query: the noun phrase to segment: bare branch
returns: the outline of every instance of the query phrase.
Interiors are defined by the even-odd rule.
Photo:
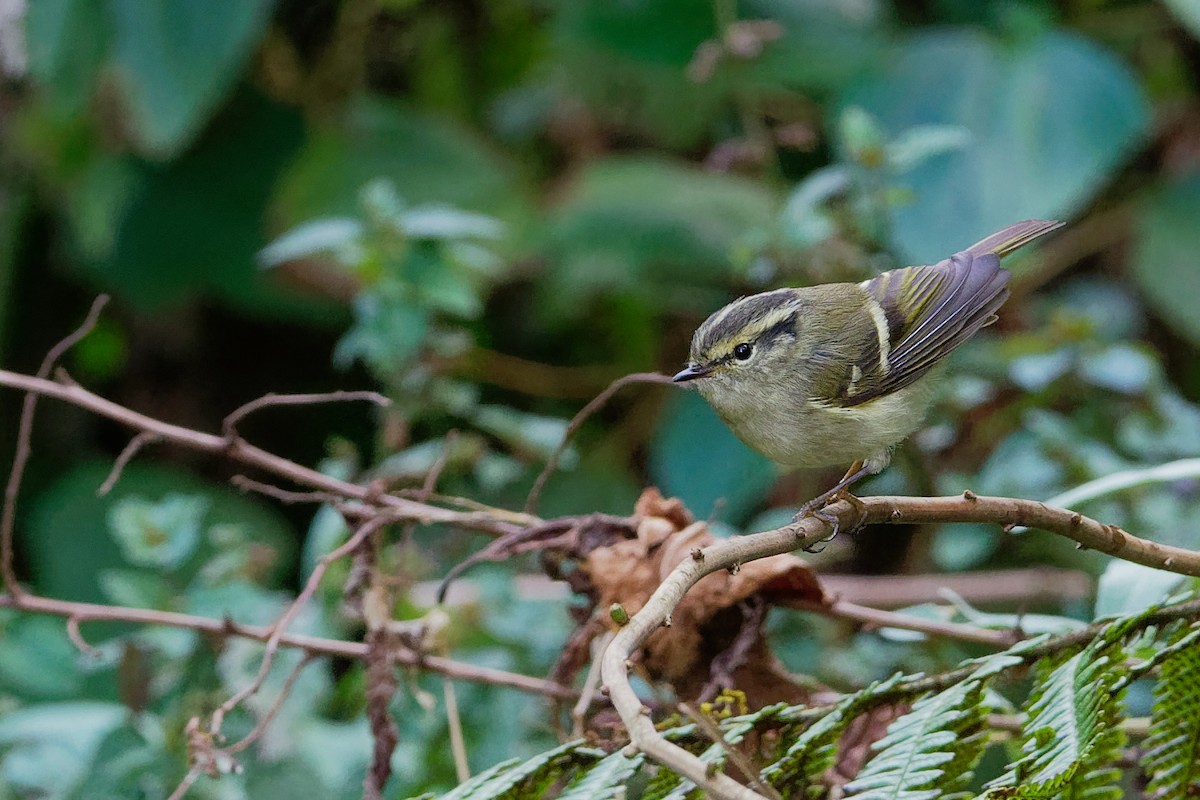
[[[97,490],[97,497],[104,497],[111,491],[119,479],[125,468],[132,459],[144,446],[159,441],[161,437],[154,433],[143,431],[134,436],[121,452],[115,460],[108,476]]]
[[[15,453],[5,492],[3,507],[0,513],[0,576],[8,590],[15,599],[21,599],[26,593],[17,580],[14,563],[14,549],[13,540],[17,497],[31,450],[32,429],[39,393],[29,390],[24,399],[18,429]],[[94,327],[102,310],[109,300],[108,296],[100,295],[93,303],[83,322],[75,331],[56,344],[46,355],[34,379],[44,379],[65,352],[88,334]]]
[[[829,603],[798,601],[792,602],[794,606],[833,617],[850,620],[876,628],[888,627],[915,631],[930,635],[983,644],[1001,649],[1005,649],[1023,638],[1016,630],[995,630],[968,624],[942,621],[868,607],[845,601],[836,600]]]
[[[236,425],[247,416],[267,407],[285,405],[312,405],[337,402],[364,401],[372,403],[380,407],[387,407],[391,405],[390,399],[374,391],[360,390],[358,391],[337,391],[324,393],[291,394],[283,395],[270,393],[249,402],[236,409],[225,418],[222,427],[223,433],[227,440],[231,440],[238,436]]]
[[[267,641],[274,632],[273,626],[250,626],[231,621],[166,611],[120,607],[53,599],[26,594],[19,602],[12,595],[0,594],[0,608],[18,608],[24,612],[78,619],[79,623],[90,621],[119,621],[196,630],[217,636],[233,636],[261,641]],[[419,668],[465,680],[512,688],[534,694],[572,700],[578,696],[578,692],[554,682],[487,667],[478,666],[404,649],[397,649],[395,660],[400,665]],[[295,634],[282,633],[279,637],[279,646],[299,648],[314,653],[361,660],[367,655],[364,643]]]
[[[300,593],[271,627],[271,633],[267,639],[264,655],[255,679],[228,699],[213,712],[208,731],[215,736],[219,734],[225,715],[260,688],[268,675],[282,637],[287,627],[315,592],[329,565],[350,553],[376,531],[395,520],[385,515],[381,515],[363,525],[343,544],[323,556],[314,568]]]
[[[459,714],[458,704],[453,682],[450,678],[443,676],[442,680],[448,727],[452,752],[456,769],[456,777],[460,783],[466,782],[471,776],[461,718]]]
[[[822,575],[822,582],[827,594],[876,608],[896,608],[938,601],[942,590],[947,587],[973,605],[1020,602],[1035,603],[1085,599],[1093,595],[1095,580],[1083,571],[1046,567],[1031,567],[1016,569],[983,570],[953,574],[875,575]]]
[[[651,633],[664,624],[685,592],[705,575],[752,560],[810,546],[828,535],[830,528],[824,521],[811,517],[775,530],[734,538],[703,548],[695,557],[682,561],[661,584],[639,612],[619,630],[602,659],[602,676],[617,712],[628,729],[633,745],[664,765],[693,781],[710,796],[722,800],[763,800],[762,795],[722,774],[709,776],[701,759],[659,735],[628,680],[631,658]],[[1006,526],[1021,524],[1064,535],[1086,546],[1138,563],[1191,575],[1200,575],[1200,554],[1151,542],[1067,510],[1052,508],[1041,503],[1010,498],[981,497],[967,491],[963,496],[931,498],[878,497],[836,502],[825,509],[847,530],[860,523],[990,522]]]
[[[235,461],[258,468],[295,483],[375,506],[384,506],[396,515],[397,520],[411,519],[428,524],[446,524],[496,535],[504,535],[518,531],[522,524],[484,512],[456,511],[401,497],[376,492],[370,487],[339,480],[258,448],[240,439],[229,442],[223,437],[201,432],[164,422],[131,410],[92,393],[82,387],[0,370],[0,386],[6,386],[67,402],[136,429],[158,434],[164,441],[191,449],[216,455],[224,454]],[[514,515],[516,519],[534,521],[530,515]]]
[[[573,435],[591,415],[599,410],[621,389],[630,384],[639,383],[672,384],[671,377],[658,373],[634,373],[617,379],[585,405],[572,419],[565,430],[562,442],[555,449],[531,489],[526,501],[524,509],[527,514],[535,513],[544,486],[557,467],[563,453]]]
[[[275,701],[250,732],[245,737],[224,749],[226,753],[232,755],[245,749],[262,736],[270,725],[287,699],[290,695],[294,685],[305,668],[315,660],[315,656],[307,652],[302,659],[297,663],[285,681]]]
[[[614,635],[612,631],[606,631],[602,635],[593,639],[591,643],[592,660],[585,678],[584,685],[579,698],[572,710],[572,738],[581,738],[585,735],[584,722],[588,711],[594,699],[600,684],[600,657],[604,652]]]
[[[252,479],[244,475],[235,475],[230,478],[230,483],[241,490],[255,492],[287,504],[313,503],[335,505],[343,499],[338,495],[320,491],[298,492],[284,489]]]
[[[75,615],[67,618],[66,627],[66,631],[70,640],[81,652],[90,657],[97,658],[101,656],[102,652],[97,648],[88,643],[80,631],[80,620]]]
[[[686,703],[682,703],[679,707],[696,725],[699,731],[711,741],[724,749],[728,758],[752,783],[757,790],[771,800],[784,800],[775,788],[762,782],[758,777],[758,770],[749,761],[743,753],[734,746],[727,742],[721,730],[710,718]]]

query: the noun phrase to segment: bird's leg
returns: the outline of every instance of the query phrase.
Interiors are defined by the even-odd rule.
[[[840,529],[840,519],[824,509],[833,501],[852,497],[849,491],[849,487],[873,472],[862,460],[857,460],[850,467],[842,478],[830,489],[804,504],[793,518],[793,522],[798,522],[805,517],[812,516],[826,523],[832,532],[818,543],[825,543],[835,538]],[[809,548],[805,549],[810,552],[819,552]]]

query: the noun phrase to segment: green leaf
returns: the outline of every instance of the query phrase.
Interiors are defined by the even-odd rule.
[[[302,121],[295,110],[276,105],[247,90],[236,95],[227,105],[228,116],[184,154],[157,170],[138,163],[130,175],[119,169],[109,179],[117,184],[99,193],[92,202],[102,208],[105,202],[123,201],[122,212],[105,219],[113,226],[111,247],[85,252],[84,265],[98,282],[141,309],[159,311],[203,291],[257,318],[271,315],[300,317],[328,325],[345,313],[329,301],[322,302],[283,292],[274,276],[256,268],[255,256],[262,245],[265,208],[283,169],[293,157],[301,139]],[[92,238],[103,239],[98,222]],[[124,186],[137,186],[131,198]]]
[[[507,219],[522,212],[525,196],[512,164],[489,148],[473,133],[449,121],[389,100],[364,96],[349,103],[341,128],[324,128],[311,138],[284,178],[278,199],[277,214],[293,225],[320,216],[351,216],[360,212],[360,192],[365,185],[378,178],[387,178],[409,204],[448,203],[460,208],[493,213]]]
[[[106,569],[99,573],[98,578],[101,588],[109,602],[116,605],[137,608],[165,609],[171,607],[175,590],[162,575],[146,571],[122,569]]]
[[[178,567],[193,553],[200,540],[201,525],[209,505],[204,497],[170,494],[156,502],[134,496],[123,498],[114,505],[107,515],[110,530],[120,545],[127,560],[136,565]]]
[[[557,800],[623,800],[628,779],[634,774],[644,761],[644,754],[638,753],[631,758],[618,751],[604,758],[597,763],[582,769],[577,777],[558,796]]]
[[[523,412],[503,406],[486,405],[478,408],[473,421],[479,428],[495,436],[518,451],[533,454],[542,459],[548,459],[563,441],[568,421],[563,419]],[[564,453],[563,465],[568,469],[577,461],[578,455],[569,450]]]
[[[1190,32],[1195,38],[1200,39],[1200,3],[1195,0],[1164,0],[1166,6]]]
[[[983,660],[971,677],[941,692],[918,699],[910,711],[892,722],[888,727],[886,735],[871,746],[875,754],[852,782],[846,785],[847,796],[865,800],[932,800],[964,790],[983,752],[986,741],[984,726],[988,709],[984,696],[987,680],[1002,670],[1020,663],[1020,659],[1002,653]]]
[[[1133,275],[1147,301],[1159,316],[1194,344],[1200,343],[1200,316],[1195,313],[1194,300],[1200,293],[1200,265],[1195,257],[1200,250],[1200,229],[1194,223],[1200,213],[1200,174],[1192,174],[1184,178],[1162,183],[1143,200],[1137,222],[1138,238],[1132,261]]]
[[[5,752],[0,764],[0,785],[25,797],[62,798],[83,778],[97,749],[108,734],[127,720],[130,711],[120,704],[81,701],[44,704],[14,711],[0,718],[0,752]]]
[[[877,681],[857,692],[846,696],[830,711],[807,727],[794,739],[780,758],[763,768],[761,776],[773,786],[785,792],[785,796],[801,798],[807,796],[805,789],[814,784],[824,787],[821,775],[834,764],[837,754],[837,743],[845,729],[864,711],[872,707],[877,695],[889,693],[904,677],[898,673],[883,681]]]
[[[1115,343],[1097,352],[1084,354],[1080,362],[1079,369],[1080,377],[1095,386],[1131,395],[1143,393],[1156,384],[1161,376],[1161,370],[1154,356],[1144,346],[1140,347],[1129,343]]]
[[[652,479],[665,495],[680,497],[697,516],[707,516],[715,509],[717,518],[728,521],[739,521],[764,498],[777,477],[777,469],[771,462],[739,441],[697,393],[688,391],[670,401],[651,444],[648,468]]]
[[[76,698],[83,687],[83,674],[78,665],[79,651],[67,637],[64,623],[58,619],[39,617],[18,618],[14,613],[6,610],[0,616],[0,689],[5,693],[12,692],[25,699]]]
[[[224,5],[216,12],[207,0],[109,0],[108,6],[115,32],[115,56],[117,75],[123,85],[133,121],[133,130],[147,153],[166,159],[185,148],[236,82],[268,22],[275,0],[250,0]]]
[[[63,114],[78,114],[85,110],[101,68],[112,36],[111,24],[105,13],[104,4],[89,0],[40,0],[26,6],[24,21],[25,36],[30,74],[49,98],[51,107]]]
[[[960,126],[971,134],[963,148],[927,159],[905,175],[901,183],[913,191],[915,202],[891,209],[894,242],[904,256],[915,263],[931,263],[1014,221],[1033,217],[1064,218],[1078,211],[1143,137],[1148,125],[1147,103],[1134,76],[1126,66],[1089,39],[1058,30],[1005,44],[976,30],[949,28],[919,33],[902,42],[887,57],[883,67],[844,95],[841,102],[865,107],[893,136],[922,125]]]
[[[1067,796],[1116,799],[1122,796],[1116,781],[1118,774],[1112,767],[1124,742],[1124,734],[1118,723],[1124,695],[1124,650],[1112,641],[1127,627],[1120,624],[1111,627],[1082,651],[1064,660],[1041,677],[1034,689],[1024,725],[1024,756],[1004,774],[987,784],[987,798],[1056,798]]]
[[[66,472],[31,498],[27,514],[18,531],[21,551],[25,554],[36,591],[42,595],[86,602],[109,602],[100,587],[100,576],[108,569],[129,567],[120,544],[112,537],[106,521],[109,511],[126,496],[157,499],[173,495],[202,495],[210,505],[205,520],[208,525],[238,524],[251,534],[258,550],[259,570],[269,570],[261,577],[264,582],[278,580],[290,561],[295,539],[287,520],[270,504],[231,489],[209,485],[186,472],[144,462],[129,463],[110,495],[97,498],[96,491],[111,470],[110,461],[87,461]],[[202,541],[195,555],[178,573],[185,579],[213,554],[210,544]]]
[[[699,755],[699,759],[711,769],[719,769],[726,764],[731,748],[740,744],[746,735],[755,726],[751,720],[743,719],[722,727],[723,740],[710,745]],[[662,796],[662,800],[688,800],[693,797],[704,797],[703,793],[695,783],[689,779],[683,779],[667,793]]]
[[[611,157],[591,162],[566,191],[545,232],[546,257],[552,269],[542,290],[547,305],[566,318],[578,318],[581,303],[596,295],[623,292],[653,302],[656,309],[707,311],[721,299],[691,292],[692,287],[723,285],[734,264],[734,253],[748,235],[773,227],[777,200],[762,184],[661,159]]]
[[[1188,800],[1200,792],[1200,645],[1193,636],[1192,644],[1173,653],[1162,662],[1158,681],[1155,687],[1155,702],[1151,719],[1150,734],[1143,743],[1142,767],[1151,780],[1144,795],[1161,800]]]
[[[429,204],[403,211],[400,221],[402,230],[409,236],[419,239],[449,240],[467,238],[499,239],[504,233],[504,226],[499,220],[487,215],[467,211],[445,204]]]
[[[404,368],[406,362],[418,352],[425,338],[429,323],[430,310],[408,303],[404,298],[395,296],[394,292],[384,292],[371,290],[359,294],[354,301],[356,320],[352,328],[339,341],[333,353],[334,363],[344,369],[356,360],[361,360],[380,376],[391,375]]]
[[[527,789],[530,783],[544,781],[547,777],[559,774],[564,757],[570,756],[579,746],[581,742],[570,742],[522,762],[515,759],[498,765],[461,785],[451,792],[442,796],[441,800],[494,800],[501,797],[508,797],[511,792]],[[539,796],[531,792],[524,794],[513,794],[513,798]]]
[[[359,247],[363,229],[362,223],[356,219],[337,217],[315,219],[298,226],[278,237],[258,253],[258,264],[265,268],[274,267],[292,260],[325,253],[336,255],[351,253]]]
[[[1095,618],[1133,614],[1160,604],[1174,593],[1186,579],[1184,575],[1115,559],[1108,564],[1100,577],[1096,595]]]

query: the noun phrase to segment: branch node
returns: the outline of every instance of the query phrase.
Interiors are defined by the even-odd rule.
[[[978,495],[972,491],[968,489],[963,491],[962,496],[965,500],[972,501],[978,501]]]
[[[86,641],[81,632],[80,627],[80,623],[85,620],[78,615],[71,615],[66,622],[66,631],[71,642],[83,653],[87,656],[94,659],[98,659],[103,656],[103,652]]]
[[[703,562],[705,557],[702,549],[698,547],[691,550],[690,553],[692,559],[697,562]]]

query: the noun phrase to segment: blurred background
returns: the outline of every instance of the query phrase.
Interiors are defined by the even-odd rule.
[[[1200,455],[1200,4],[1193,0],[573,0],[238,0],[0,0],[0,352],[4,369],[30,373],[101,292],[114,297],[99,326],[63,362],[71,377],[114,401],[172,423],[215,433],[233,408],[265,393],[377,388],[395,401],[386,412],[362,403],[264,410],[239,426],[252,443],[341,477],[416,486],[443,453],[442,491],[517,510],[572,414],[615,378],[630,372],[678,370],[696,324],[731,298],[773,287],[865,278],[896,265],[933,262],[1018,219],[1063,218],[1070,227],[1013,263],[1014,294],[995,325],[956,355],[936,414],[861,493],[985,493],[1044,499],[1096,478]],[[131,432],[76,408],[43,402],[18,514],[18,572],[33,591],[53,597],[270,621],[344,530],[336,517],[230,490],[234,465],[170,447],[148,447],[106,499],[95,493]],[[0,797],[163,797],[185,771],[182,724],[256,669],[258,650],[238,642],[218,651],[190,632],[94,626],[87,633],[106,655],[85,659],[66,639],[62,622],[0,610],[0,751]],[[693,392],[634,385],[583,427],[542,498],[540,514],[629,513],[642,487],[654,484],[727,532],[775,527],[838,474],[784,474],[735,440]],[[369,749],[360,666],[334,662],[309,670],[244,775],[196,786],[195,797],[358,796]],[[870,530],[840,539],[815,561],[822,573],[925,574],[1050,565],[1092,581],[1107,563],[1048,536],[957,526]],[[512,579],[538,567],[522,561],[472,571],[450,652],[463,660],[544,676],[572,627],[563,596],[540,600]],[[962,645],[894,642],[794,615],[771,621],[788,667],[845,689],[888,672],[956,663]],[[474,768],[554,744],[544,707],[513,691],[467,684],[459,690]],[[1197,548],[1198,484],[1175,479],[1089,500],[1080,510],[1158,541]],[[393,703],[401,730],[392,797],[454,785],[443,718],[414,677]],[[420,530],[385,556],[404,589],[435,579],[487,540],[461,531]],[[352,639],[362,631],[338,613],[344,567],[297,629]],[[1094,598],[1067,579],[1036,610],[1088,619]],[[0,395],[0,446],[13,452],[20,395]],[[169,532],[170,548],[140,536],[152,524]]]

